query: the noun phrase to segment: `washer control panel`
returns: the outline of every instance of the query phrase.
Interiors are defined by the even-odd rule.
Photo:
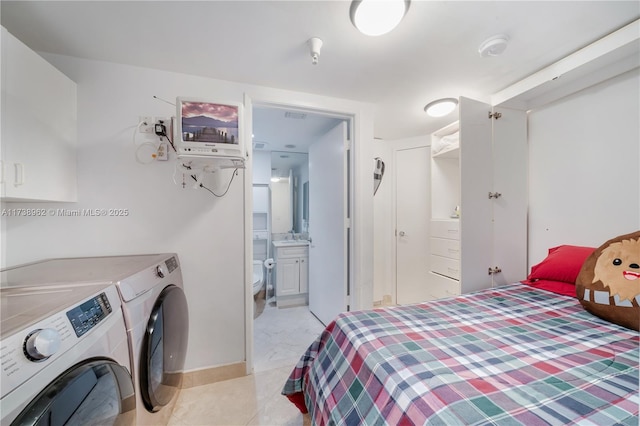
[[[174,271],[178,267],[178,263],[176,258],[177,257],[173,256],[169,258],[165,261],[166,268],[167,267],[168,268],[168,272],[170,273]]]
[[[69,305],[43,319],[32,323],[4,338],[0,342],[0,386],[3,397],[21,384],[53,363],[72,349],[86,338],[91,338],[91,331],[104,321],[113,317],[112,312],[120,310],[120,301],[115,285],[104,288],[78,288],[58,294],[53,291],[47,294],[40,294],[40,300],[33,294],[35,304],[44,297],[50,298],[52,304],[62,304],[75,296],[81,302]]]
[[[110,303],[105,293],[104,292],[67,311],[66,315],[75,331],[76,336],[79,337],[86,333],[94,327],[108,315],[112,310]]]

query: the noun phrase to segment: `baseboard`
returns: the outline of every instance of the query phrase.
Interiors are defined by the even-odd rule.
[[[182,383],[182,388],[189,388],[218,382],[246,376],[246,362],[241,362],[222,366],[202,369],[184,372]]]

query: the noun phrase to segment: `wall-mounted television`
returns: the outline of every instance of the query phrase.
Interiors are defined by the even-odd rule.
[[[196,98],[178,97],[176,101],[177,110],[175,146],[179,157],[233,157],[244,158],[244,145],[242,124],[242,103],[222,102]]]

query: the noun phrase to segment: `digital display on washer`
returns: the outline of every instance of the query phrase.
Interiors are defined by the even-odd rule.
[[[73,327],[78,338],[90,330],[108,315],[112,310],[108,299],[105,293],[101,293],[101,294],[77,306],[66,313],[67,316]]]
[[[175,257],[171,257],[165,261],[165,263],[168,269],[169,274],[170,273],[178,267],[177,260]]]

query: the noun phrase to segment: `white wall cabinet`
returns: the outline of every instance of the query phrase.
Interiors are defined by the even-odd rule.
[[[76,113],[76,84],[52,65],[13,36],[5,29],[1,27],[1,101],[2,127],[0,132],[2,169],[1,197],[5,201],[77,201],[76,167],[77,120]]]
[[[278,242],[275,242],[276,280],[276,302],[278,307],[290,306],[304,304],[308,304],[308,263],[309,257],[308,250],[308,246],[298,246],[286,247],[278,246]]]
[[[459,120],[432,134],[432,203],[429,293],[432,298],[440,298],[519,281],[526,278],[527,152],[526,115],[524,111],[496,108],[471,99],[461,98],[459,102]],[[459,132],[459,144],[442,147],[442,138]],[[459,218],[453,218],[457,206],[461,209]]]

